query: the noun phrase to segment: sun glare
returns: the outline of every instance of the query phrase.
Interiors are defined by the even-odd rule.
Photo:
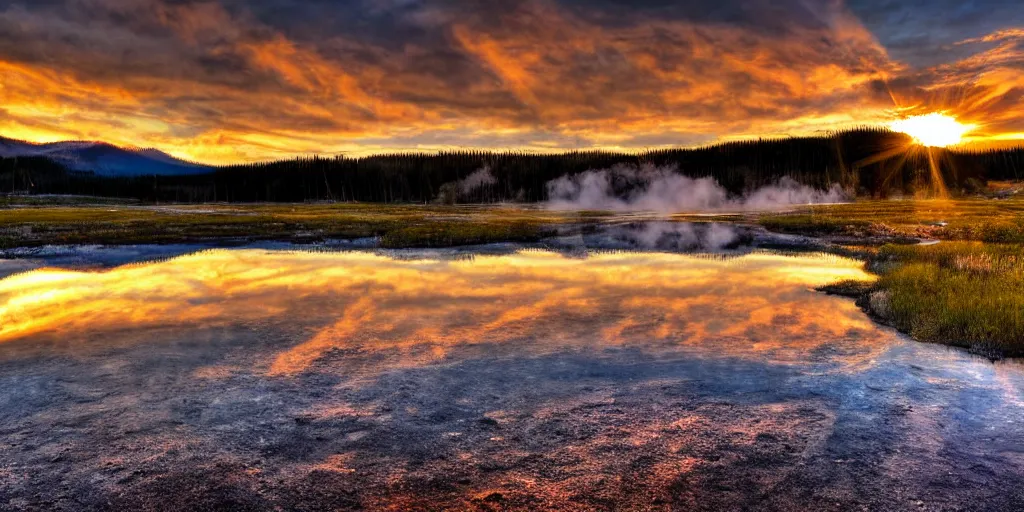
[[[914,116],[892,122],[889,127],[895,131],[904,133],[912,137],[916,143],[931,147],[945,147],[958,144],[963,140],[963,136],[975,128],[975,125],[962,124],[954,117],[937,112],[929,114]]]

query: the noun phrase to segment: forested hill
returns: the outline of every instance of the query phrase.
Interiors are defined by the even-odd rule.
[[[549,182],[562,176],[623,165],[667,167],[689,177],[712,177],[731,193],[738,194],[789,177],[813,187],[826,188],[836,184],[859,195],[880,197],[910,193],[929,185],[931,162],[939,169],[952,192],[969,189],[986,180],[1024,179],[1024,148],[987,151],[928,150],[912,144],[907,136],[878,129],[863,129],[816,137],[734,142],[693,149],[656,150],[635,154],[586,151],[549,155],[521,153],[451,152],[436,154],[397,154],[358,158],[303,158],[275,162],[221,167],[204,174],[169,176],[103,176],[92,172],[68,169],[58,161],[43,156],[0,159],[0,193],[75,194],[133,198],[149,201],[212,202],[294,202],[327,200],[377,202],[430,202],[439,200],[464,202],[545,201]]]

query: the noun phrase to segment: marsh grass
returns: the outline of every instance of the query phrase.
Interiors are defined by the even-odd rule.
[[[837,216],[803,213],[805,214],[792,214],[768,215],[761,217],[759,224],[772,231],[787,233],[818,235],[827,234],[851,234],[862,231],[871,225],[869,221],[849,219]]]
[[[872,281],[850,280],[845,280],[838,282],[825,285],[818,288],[818,290],[832,295],[836,295],[854,298],[859,298],[869,293],[875,289],[876,283]]]
[[[1018,244],[986,244],[974,242],[951,242],[932,246],[886,246],[879,251],[878,259],[883,262],[894,262],[878,281],[878,289],[888,294],[888,320],[896,327],[919,340],[961,346],[983,354],[997,356],[1024,356],[1024,257]]]
[[[541,209],[420,205],[343,204],[155,206],[112,205],[88,206],[40,206],[0,209],[0,248],[23,247],[56,244],[113,244],[182,243],[216,240],[279,240],[308,241],[379,237],[385,247],[439,247],[505,241],[533,241],[560,224],[597,222],[601,215],[549,212]]]
[[[809,207],[790,213],[758,215],[756,220],[769,230],[810,235],[880,236],[884,240],[898,240],[902,238],[928,238],[942,240],[938,245],[887,245],[863,252],[872,270],[880,274],[880,279],[871,286],[840,282],[821,291],[859,297],[862,305],[876,316],[919,340],[959,346],[990,356],[1024,357],[1024,198],[1013,197],[1006,199],[981,199],[893,201],[865,201],[849,204]]]
[[[945,240],[973,240],[997,243],[1024,243],[1024,198],[999,200],[976,198],[949,200],[928,200],[862,201],[846,204],[803,207],[793,212],[755,215],[755,221],[771,231],[812,235],[882,236],[899,237],[930,238]]]

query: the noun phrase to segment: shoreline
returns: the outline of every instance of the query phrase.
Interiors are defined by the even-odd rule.
[[[194,246],[215,248],[260,245],[319,248],[417,249],[471,247],[505,243],[573,252],[589,248],[613,250],[728,251],[745,247],[792,251],[818,251],[859,259],[881,280],[879,285],[896,298],[889,313],[872,310],[869,296],[854,296],[868,311],[918,341],[960,346],[989,358],[1024,356],[1024,328],[1014,312],[1024,306],[1024,259],[1017,257],[1024,242],[1024,199],[975,199],[940,200],[870,201],[824,206],[809,206],[788,211],[731,215],[685,214],[666,216],[583,211],[571,212],[501,206],[388,205],[384,204],[321,204],[179,205],[152,207],[55,206],[0,210],[0,258],[30,257],[39,251],[85,246],[103,246],[112,248]],[[943,242],[931,245],[924,240]]]
[[[176,243],[154,244],[79,244],[18,247],[0,251],[0,261],[25,261],[40,260],[45,263],[38,266],[18,267],[8,273],[0,266],[0,279],[53,264],[60,267],[106,269],[122,265],[150,262],[208,250],[235,249],[358,251],[410,251],[421,250],[479,254],[495,254],[528,249],[548,250],[578,255],[582,253],[623,250],[677,253],[707,253],[740,256],[758,251],[776,251],[782,253],[823,253],[860,260],[870,274],[881,277],[877,270],[872,270],[875,253],[870,250],[851,248],[847,243],[850,239],[779,233],[774,233],[760,226],[747,224],[730,224],[748,231],[744,243],[728,249],[710,249],[698,247],[686,250],[620,245],[587,244],[583,235],[577,235],[582,245],[567,244],[557,236],[533,242],[500,241],[482,244],[441,247],[384,247],[379,237],[295,241],[291,239],[200,239]],[[836,283],[816,288],[817,292],[849,298],[875,323],[895,330],[915,342],[934,343],[915,338],[912,333],[898,326],[885,314],[872,306],[871,295],[880,291],[876,282],[858,282]],[[1016,358],[974,347],[939,342],[939,344],[985,358],[992,362]],[[582,231],[591,228],[598,231],[600,226],[587,225]],[[630,225],[644,224],[633,220]],[[877,239],[872,239],[873,245],[878,246]]]

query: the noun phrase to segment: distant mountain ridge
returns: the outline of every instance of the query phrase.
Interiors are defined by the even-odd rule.
[[[73,171],[92,172],[99,176],[118,177],[161,175],[185,175],[213,172],[213,167],[181,160],[156,149],[122,148],[108,143],[89,141],[72,141],[36,144],[0,136],[0,158],[23,157],[42,157],[50,159]]]

